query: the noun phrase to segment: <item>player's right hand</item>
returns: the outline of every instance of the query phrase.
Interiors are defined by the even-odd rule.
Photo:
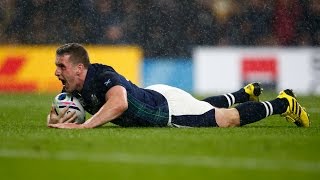
[[[53,105],[51,108],[50,114],[48,116],[47,124],[54,124],[68,122],[66,123],[74,122],[77,117],[77,115],[75,111],[71,112],[72,113],[67,113],[69,108],[70,107],[65,107],[61,112],[60,114],[57,114]]]

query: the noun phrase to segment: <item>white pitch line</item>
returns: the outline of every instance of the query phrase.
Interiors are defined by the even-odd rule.
[[[0,149],[0,158],[17,158],[34,159],[57,160],[77,160],[93,162],[110,163],[140,164],[147,165],[176,166],[196,167],[217,168],[229,168],[257,170],[273,170],[277,171],[282,170],[288,170],[302,172],[320,172],[320,161],[314,162],[298,160],[283,160],[248,158],[219,157],[195,156],[185,156],[163,155],[141,154],[117,153],[95,153],[93,154],[81,152],[63,151],[52,153],[44,151],[20,150]]]

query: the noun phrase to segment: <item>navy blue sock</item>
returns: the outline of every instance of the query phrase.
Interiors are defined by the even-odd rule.
[[[228,93],[223,95],[209,97],[203,100],[204,101],[205,101],[216,107],[221,108],[227,108],[232,106],[233,104],[246,102],[247,101],[249,100],[249,96],[242,87],[241,89],[237,91],[232,93]]]
[[[285,99],[280,99],[278,98],[271,101],[259,102],[253,102],[251,101],[243,103],[235,107],[238,111],[240,116],[240,126],[256,122],[274,114],[281,114],[285,112],[288,106],[289,105],[287,100]]]

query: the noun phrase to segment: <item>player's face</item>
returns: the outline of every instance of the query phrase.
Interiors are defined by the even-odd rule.
[[[77,66],[73,64],[70,60],[70,55],[64,55],[60,56],[57,56],[56,59],[55,63],[56,65],[56,69],[55,74],[62,83],[64,87],[65,91],[70,92],[77,90],[78,90],[79,85],[79,81],[78,79],[79,73],[77,73]]]

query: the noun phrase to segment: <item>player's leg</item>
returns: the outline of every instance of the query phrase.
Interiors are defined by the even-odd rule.
[[[272,101],[258,102],[250,101],[240,104],[234,108],[226,109],[224,108],[220,109],[216,109],[215,116],[217,125],[220,127],[228,127],[241,126],[259,121],[269,116],[276,114],[281,114],[285,112],[288,106],[288,102],[286,100],[277,98],[278,99],[270,100]]]
[[[261,88],[259,83],[251,83],[246,86],[235,92],[231,93],[224,94],[219,96],[215,96],[209,97],[203,100],[204,101],[205,101],[216,107],[223,108],[227,108],[237,103],[241,103],[249,101],[259,101],[259,96],[261,93],[263,89]]]
[[[172,116],[171,125],[178,127],[182,127],[186,126],[191,127],[231,127],[242,126],[259,121],[269,116],[276,114],[284,114],[289,106],[288,100],[284,99],[277,98],[270,101],[260,102],[250,101],[242,103],[234,108],[215,108],[211,110],[201,114],[193,115],[184,115]]]
[[[252,123],[256,122],[265,118],[272,115],[279,114],[286,117],[287,120],[292,122],[301,127],[309,127],[310,123],[308,115],[304,108],[298,103],[292,91],[288,89],[287,90],[281,91],[279,95],[276,99],[270,101],[260,102],[246,102],[239,105],[234,108],[228,109],[216,109],[215,114],[215,121],[219,127],[228,127],[241,126]]]
[[[240,115],[237,109],[233,108],[229,109],[223,108],[216,108],[207,102],[203,101],[199,101],[186,92],[176,88],[165,86],[160,86],[165,88],[166,90],[161,92],[167,99],[170,111],[170,118],[168,124],[169,126],[178,127],[231,127],[243,125],[249,123],[250,117],[254,116],[258,113],[263,113],[259,109],[261,106],[264,107],[262,103],[252,101],[244,103],[248,109],[250,114],[249,118],[246,116],[244,117],[245,123],[241,124]],[[253,105],[246,103],[254,103]],[[161,88],[155,88],[158,90]],[[253,108],[252,110],[248,108]]]
[[[192,114],[190,113],[182,115],[181,114],[177,115],[172,115],[171,125],[178,127],[186,127],[184,126],[193,127],[232,127],[241,126],[259,121],[269,116],[276,114],[281,114],[285,113],[289,103],[286,99],[278,98],[270,101],[260,102],[250,101],[242,103],[234,108],[216,108],[203,112],[196,114]]]

